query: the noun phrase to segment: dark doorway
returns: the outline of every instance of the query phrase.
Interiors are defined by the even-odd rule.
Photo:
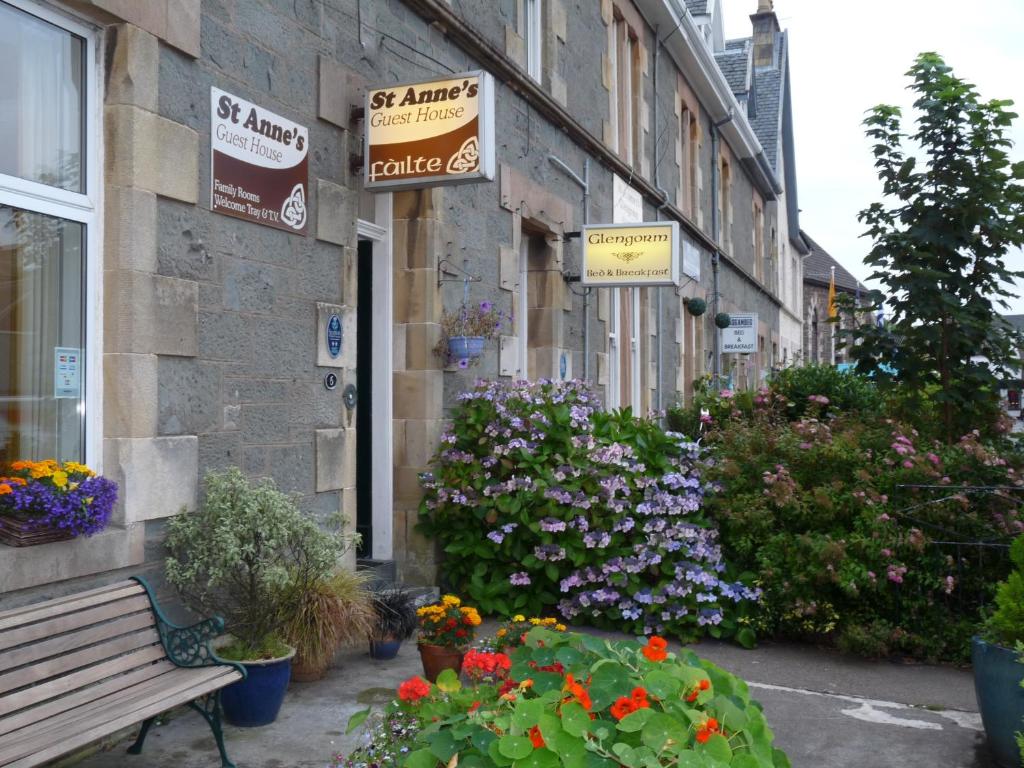
[[[357,325],[356,384],[358,396],[356,411],[356,529],[362,538],[356,552],[359,558],[371,557],[373,528],[372,521],[372,448],[374,439],[372,425],[373,371],[372,361],[373,335],[372,319],[373,291],[373,242],[361,239],[358,243],[357,287]]]

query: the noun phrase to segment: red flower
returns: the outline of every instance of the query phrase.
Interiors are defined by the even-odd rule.
[[[631,693],[631,699],[640,706],[647,706],[647,691],[641,687],[635,687]],[[643,701],[643,705],[639,704]]]
[[[648,640],[647,644],[642,650],[643,655],[650,661],[659,662],[667,659],[667,641],[658,636],[651,636]]]
[[[697,742],[702,744],[707,742],[712,735],[720,732],[719,722],[714,718],[708,718],[698,729],[696,733],[696,738]]]
[[[398,689],[399,698],[404,702],[413,703],[426,696],[430,693],[430,685],[419,676],[415,676],[401,683]]]
[[[566,675],[566,683],[564,689],[569,695],[563,699],[563,703],[574,701],[578,702],[588,713],[592,707],[592,702],[588,692],[582,685],[576,682],[572,674]]]
[[[545,747],[545,742],[538,726],[534,725],[529,732],[529,737],[534,747],[539,748]]]
[[[706,743],[712,734],[712,732],[708,730],[704,729],[699,729],[696,734],[696,739],[700,744]]]
[[[701,691],[707,690],[710,686],[710,682],[707,678],[700,680],[699,687]]]
[[[467,711],[468,713],[472,713],[477,711],[481,707],[481,702],[478,700],[474,701]]]
[[[710,689],[710,681],[706,678],[701,680],[693,686],[690,692],[686,697],[686,701],[691,703],[697,700],[700,692]]]
[[[458,629],[455,633],[456,637],[460,638],[464,638],[465,637],[467,633],[464,629]]]
[[[616,720],[621,720],[625,717],[638,709],[637,703],[630,698],[621,695],[610,708],[610,712]]]

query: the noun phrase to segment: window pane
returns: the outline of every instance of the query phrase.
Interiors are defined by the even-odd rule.
[[[83,191],[84,42],[81,38],[0,1],[0,154],[0,174],[6,174],[76,192]]]
[[[20,459],[50,459],[84,461],[83,266],[84,228],[81,224],[0,205],[0,463]]]

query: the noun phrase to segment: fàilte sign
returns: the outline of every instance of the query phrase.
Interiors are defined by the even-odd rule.
[[[757,313],[729,313],[730,321],[730,327],[721,330],[721,353],[735,353],[748,354],[757,352],[757,340],[758,318]]]
[[[364,153],[365,189],[395,189],[492,180],[495,174],[494,84],[488,72],[476,71],[423,82],[395,85],[368,91],[366,99],[366,149]]]
[[[224,214],[302,235],[307,231],[308,169],[309,130],[264,108],[211,86],[211,210]]]
[[[671,221],[627,224],[605,224],[584,226],[582,232],[582,284],[600,286],[652,286],[679,285],[679,231],[677,222]]]

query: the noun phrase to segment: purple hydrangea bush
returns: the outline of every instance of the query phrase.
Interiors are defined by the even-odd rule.
[[[622,631],[693,638],[707,632],[715,636],[736,636],[746,643],[753,639],[743,617],[760,592],[727,577],[717,532],[703,513],[704,494],[710,489],[701,474],[705,463],[699,447],[678,434],[664,432],[655,422],[634,417],[627,411],[606,414],[582,382],[479,382],[473,390],[463,393],[436,457],[436,472],[424,477],[426,493],[421,509],[421,529],[440,542],[445,552],[444,573],[454,586],[487,613],[538,615],[556,606],[567,619]]]

